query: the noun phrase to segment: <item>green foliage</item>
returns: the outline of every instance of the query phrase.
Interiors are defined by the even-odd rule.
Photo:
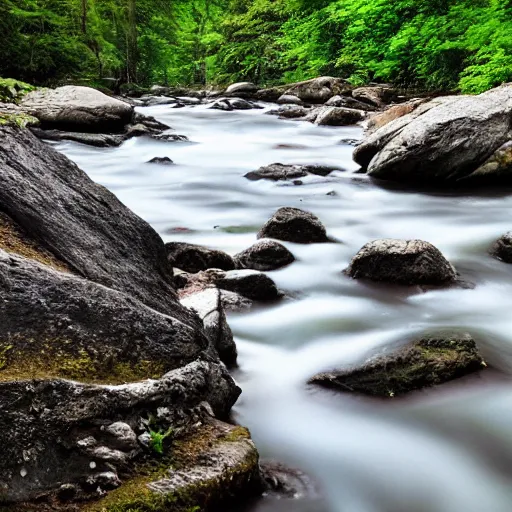
[[[163,455],[164,451],[164,442],[168,437],[172,435],[173,431],[171,427],[168,430],[164,432],[160,430],[158,431],[150,430],[149,432],[150,436],[150,440],[149,445],[152,450],[159,455]]]
[[[0,62],[0,76],[12,76],[35,84],[82,80],[92,84],[123,83],[182,85],[216,83],[249,80],[262,84],[294,82],[320,75],[343,76],[356,86],[373,81],[386,81],[407,88],[460,90],[464,92],[477,93],[512,79],[512,6],[508,0],[301,0],[0,0],[0,26],[3,53]],[[102,82],[106,78],[116,79]]]

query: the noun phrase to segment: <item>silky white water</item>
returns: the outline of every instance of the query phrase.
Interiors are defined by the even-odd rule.
[[[239,369],[234,373],[244,392],[234,411],[238,421],[250,428],[262,456],[277,459],[308,472],[318,483],[328,511],[339,512],[507,512],[512,510],[512,354],[512,267],[488,256],[490,243],[511,228],[512,195],[505,191],[487,191],[479,193],[418,192],[374,184],[366,176],[352,173],[358,168],[351,160],[352,147],[339,140],[362,137],[362,129],[318,127],[304,122],[279,120],[260,111],[220,112],[202,106],[177,109],[163,106],[139,109],[172,126],[176,132],[188,136],[191,143],[169,143],[139,137],[113,149],[96,149],[71,142],[56,145],[95,180],[108,188],[160,233],[164,241],[181,240],[218,248],[233,254],[254,243],[257,231],[279,206],[296,206],[316,214],[340,243],[309,245],[286,244],[298,260],[283,270],[268,273],[288,296],[283,302],[229,317],[239,350]],[[371,354],[433,328],[448,328],[473,334],[489,366],[501,370],[499,376],[490,371],[399,400],[378,401],[307,388],[306,380],[318,371],[362,362]],[[358,249],[371,239],[388,238],[425,239],[438,247],[471,286],[425,292],[364,284],[347,278],[342,272]],[[302,186],[264,181],[252,182],[243,177],[245,173],[274,162],[337,165],[347,170],[324,177],[305,178]],[[256,510],[293,511],[317,511],[321,505],[312,496],[302,500],[265,500],[254,506]],[[169,156],[176,165],[147,164],[152,157]]]

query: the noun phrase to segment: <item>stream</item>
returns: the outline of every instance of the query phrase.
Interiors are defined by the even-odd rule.
[[[492,242],[511,228],[512,194],[497,190],[474,193],[419,191],[380,185],[357,173],[351,158],[353,147],[340,140],[362,138],[361,127],[320,127],[304,122],[280,120],[259,110],[224,112],[202,106],[173,109],[169,106],[139,108],[188,137],[190,142],[166,142],[143,138],[131,139],[118,148],[98,149],[67,141],[55,146],[150,224],[165,240],[195,242],[234,254],[254,244],[258,230],[280,206],[294,206],[318,215],[331,235],[342,243],[303,245],[285,243],[298,260],[285,269],[268,273],[288,296],[283,301],[242,314],[231,314],[229,320],[238,346],[240,367],[234,374],[244,392],[234,410],[236,420],[249,427],[263,458],[270,458],[303,470],[315,480],[315,488],[294,499],[267,497],[250,509],[259,512],[509,512],[512,508],[512,315],[512,267],[490,257],[487,252]],[[428,330],[445,328],[473,334],[491,370],[400,399],[373,400],[307,387],[307,379],[321,370],[347,367],[364,361],[372,354]],[[342,275],[350,260],[366,242],[379,238],[423,239],[436,245],[470,285],[426,292],[365,284]],[[306,177],[301,187],[286,182],[248,181],[243,175],[273,162],[335,165],[345,168],[326,177]],[[169,156],[176,165],[147,164],[151,158]]]

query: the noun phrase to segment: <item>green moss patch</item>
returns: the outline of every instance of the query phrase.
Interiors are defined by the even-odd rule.
[[[36,89],[36,87],[24,82],[15,79],[9,78],[0,78],[0,102],[11,103],[16,103],[21,100],[24,95]]]

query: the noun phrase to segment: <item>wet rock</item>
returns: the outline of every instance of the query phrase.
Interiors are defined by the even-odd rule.
[[[237,293],[225,290],[221,290],[221,300],[223,307],[225,311],[234,312],[239,312],[246,311],[252,308],[253,305],[253,301]]]
[[[190,140],[184,135],[183,135],[172,133],[163,133],[161,134],[150,135],[152,139],[160,141],[173,142],[187,142]]]
[[[258,100],[266,102],[276,102],[281,97],[283,93],[286,88],[284,87],[272,87],[265,89],[259,89],[256,93],[254,97]]]
[[[283,295],[277,288],[273,280],[263,273],[252,270],[236,270],[225,272],[224,275],[219,275],[216,281],[217,286],[221,289],[234,292],[254,301],[271,301],[279,298]]]
[[[144,106],[149,107],[149,106],[166,105],[175,104],[179,102],[176,98],[164,96],[160,96],[144,95],[140,99]]]
[[[123,132],[125,126],[132,121],[133,113],[133,107],[127,103],[108,96],[92,88],[77,86],[64,86],[56,89],[37,89],[24,96],[20,104],[23,109],[40,120],[42,128],[55,128],[66,131],[109,133]]]
[[[148,163],[155,163],[165,165],[171,165],[175,163],[168,157],[155,157],[148,161]]]
[[[27,130],[22,130],[15,127],[0,127],[0,168],[0,201],[3,211],[27,234],[81,276],[111,288],[128,294],[160,312],[176,314],[186,325],[195,323],[188,313],[181,312],[171,283],[172,273],[163,242],[155,231],[144,221],[130,211],[111,193],[103,187],[92,182],[88,176],[63,155],[39,140]]]
[[[486,365],[478,351],[475,342],[469,334],[441,333],[434,335],[429,335],[391,352],[377,355],[359,367],[331,371],[319,374],[312,378],[310,382],[341,391],[381,397],[392,397],[446,382],[483,369]]]
[[[308,172],[301,166],[293,165],[287,165],[276,163],[268,166],[264,166],[257,170],[249,172],[244,177],[250,180],[255,181],[265,179],[274,181],[291,180],[307,176]]]
[[[352,90],[352,97],[357,100],[373,105],[380,108],[385,106],[395,99],[397,94],[395,90],[389,87],[377,86],[372,87],[363,87]]]
[[[368,169],[368,174],[376,178],[416,183],[441,184],[458,184],[502,183],[510,181],[510,172],[507,167],[488,162],[490,156],[497,152],[496,159],[500,160],[500,148],[512,138],[510,123],[512,108],[512,86],[505,85],[476,96],[464,96],[437,98],[418,107],[410,113],[392,121],[370,135],[354,152],[354,159],[363,167]]]
[[[214,102],[209,108],[211,109],[222,110],[226,111],[241,110],[259,109],[263,108],[255,103],[254,103],[241,98],[228,98],[220,99]]]
[[[165,244],[169,261],[172,266],[190,273],[195,273],[212,268],[226,270],[231,270],[235,269],[235,264],[232,257],[223,251],[207,248],[199,245],[182,242],[172,242]]]
[[[493,245],[491,249],[491,254],[495,257],[506,263],[512,263],[512,232],[510,232],[505,234],[496,241]]]
[[[471,181],[492,182],[503,180],[502,181],[508,184],[512,181],[512,141],[508,141],[497,149],[493,154],[468,177]]]
[[[231,366],[236,365],[237,351],[232,332],[227,322],[221,297],[221,292],[216,288],[208,288],[203,291],[191,294],[180,300],[182,305],[195,311],[202,320],[206,334],[212,347],[214,347],[214,354],[218,354],[220,358],[226,365]]]
[[[57,130],[45,130],[35,127],[31,128],[31,130],[34,135],[43,140],[57,141],[68,140],[95,147],[118,147],[127,139],[123,134],[111,134],[89,133],[72,132]]]
[[[320,77],[314,79],[290,85],[285,94],[298,97],[305,102],[312,103],[324,103],[332,97],[341,94],[350,90],[350,88],[344,80],[332,77]]]
[[[343,126],[356,124],[364,119],[364,112],[359,110],[337,107],[326,107],[320,112],[318,114],[315,119],[315,124],[323,126]]]
[[[283,105],[288,104],[299,105],[303,105],[304,103],[301,99],[296,96],[291,95],[287,94],[284,94],[279,97],[277,101],[278,104],[282,104]]]
[[[59,272],[33,261],[0,250],[0,351],[2,358],[0,381],[32,377],[59,376],[74,379],[83,379],[104,382],[119,382],[156,376],[194,360],[207,350],[208,344],[196,317],[176,300],[166,316],[125,294],[68,273]]]
[[[257,239],[266,238],[270,238],[292,242],[305,244],[312,243],[324,243],[329,241],[325,228],[319,219],[314,215],[308,212],[296,208],[284,207],[277,210],[270,220],[261,228],[257,235]]]
[[[310,109],[299,105],[284,105],[278,109],[272,110],[267,112],[267,114],[272,115],[276,115],[280,117],[280,118],[289,119],[303,118],[310,113]]]
[[[206,421],[205,405],[220,418],[225,417],[241,392],[222,365],[202,361],[198,361],[168,373],[158,380],[115,386],[88,385],[63,380],[21,381],[0,383],[2,410],[0,417],[0,441],[3,447],[3,456],[0,460],[0,483],[3,499],[9,502],[27,502],[46,494],[63,492],[63,485],[74,484],[82,499],[89,496],[90,479],[104,478],[107,471],[117,476],[124,470],[124,464],[139,457],[141,450],[120,451],[108,442],[113,437],[106,437],[101,426],[112,424],[112,420],[125,422],[136,433],[146,430],[145,423],[150,417],[159,418],[158,410],[166,409],[165,423],[177,431],[188,432],[199,422]],[[91,456],[91,444],[79,443],[87,437],[98,442],[96,449],[99,455],[118,452],[124,455],[107,459]],[[118,480],[112,475],[104,483]],[[257,451],[252,447],[253,457],[257,460]]]
[[[224,94],[231,96],[236,96],[243,97],[252,96],[260,89],[256,85],[250,82],[241,82],[230,85],[226,90]]]
[[[352,260],[345,272],[352,278],[393,283],[404,285],[442,285],[452,283],[457,279],[455,270],[438,249],[428,242],[417,240],[382,239],[373,241],[365,245]]]
[[[338,95],[329,99],[325,104],[325,106],[341,107],[355,109],[365,111],[374,111],[378,109],[370,104],[364,103],[353,98],[349,96],[342,96]]]
[[[329,175],[335,171],[346,171],[343,168],[336,166],[321,165],[315,164],[310,165],[305,165],[301,167],[310,174],[313,174],[318,176],[325,177]]]
[[[261,240],[249,248],[241,252],[234,256],[237,268],[245,268],[263,271],[269,271],[278,269],[287,266],[295,261],[293,254],[283,245],[273,240]]]

